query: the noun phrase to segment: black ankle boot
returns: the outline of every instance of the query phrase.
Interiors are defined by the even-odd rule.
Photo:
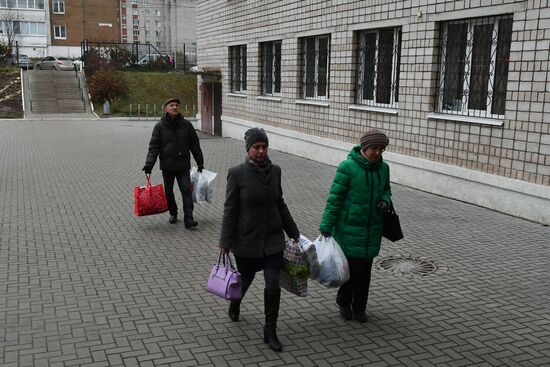
[[[228,312],[228,314],[231,320],[235,322],[239,320],[240,312],[240,301],[231,301],[230,304]]]
[[[263,338],[265,343],[267,343],[272,350],[277,352],[282,351],[282,345],[277,336],[276,327],[280,302],[280,298],[281,290],[269,290],[265,289],[264,292],[265,324],[263,331],[264,333]]]

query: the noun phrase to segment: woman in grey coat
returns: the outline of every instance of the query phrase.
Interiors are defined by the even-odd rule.
[[[300,233],[283,198],[281,183],[281,170],[279,166],[272,164],[268,157],[268,137],[263,129],[251,128],[245,134],[247,157],[243,163],[228,170],[226,196],[220,242],[221,251],[227,252],[231,250],[235,257],[242,281],[242,294],[243,298],[254,278],[257,271],[263,270],[265,279],[264,300],[265,321],[264,332],[264,341],[273,351],[282,351],[282,346],[277,337],[276,330],[281,291],[279,285],[280,272],[283,265],[283,253],[285,245],[284,231],[289,237],[298,241]],[[241,301],[231,301],[228,313],[232,321],[238,321]]]

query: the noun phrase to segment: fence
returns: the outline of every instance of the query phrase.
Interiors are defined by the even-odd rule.
[[[120,111],[123,112],[127,112],[127,116],[131,118],[159,118],[163,116],[164,112],[161,104],[150,104],[132,103],[128,105],[128,111]],[[187,106],[189,105],[182,105],[180,110],[182,115],[188,117],[193,117],[198,113],[195,105]]]
[[[174,48],[168,52],[162,48],[158,48],[149,43],[128,43],[106,42],[90,42],[86,40],[81,42],[81,50],[82,58],[87,68],[94,68],[95,65],[106,64],[111,64],[120,69],[168,70],[170,69],[187,70],[196,65],[196,44],[183,44],[179,47]]]

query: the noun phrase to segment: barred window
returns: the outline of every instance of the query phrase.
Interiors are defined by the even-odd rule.
[[[356,91],[356,103],[359,104],[392,107],[396,107],[398,100],[400,56],[401,46],[401,28],[383,28],[381,29],[367,30],[359,32],[358,36],[357,55],[357,65],[356,78],[357,82]]]
[[[237,92],[246,91],[247,68],[246,67],[247,56],[246,49],[246,45],[240,45],[238,46],[233,46],[229,47],[230,59],[231,81],[231,92]]]
[[[305,99],[329,99],[330,41],[330,35],[322,35],[320,36],[301,38],[302,82],[302,94]]]
[[[437,107],[438,112],[481,117],[497,118],[504,116],[512,29],[512,16],[501,16],[470,19],[453,21],[442,24],[440,56],[441,60]]]
[[[261,68],[262,94],[267,95],[275,95],[280,94],[281,90],[281,41],[276,41],[272,42],[260,43],[261,55]]]

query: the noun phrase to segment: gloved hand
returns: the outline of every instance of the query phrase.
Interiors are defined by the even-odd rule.
[[[203,167],[205,166],[199,166],[197,170],[200,174],[203,170],[205,168]]]
[[[151,174],[152,172],[153,167],[149,165],[146,164],[142,169],[142,171],[143,171],[147,174]]]
[[[388,209],[387,203],[385,201],[381,200],[377,205],[377,209],[380,214],[381,215],[385,215],[387,213]]]
[[[328,232],[321,231],[322,237],[323,235],[326,239],[327,238],[331,236],[331,234],[332,233]]]

